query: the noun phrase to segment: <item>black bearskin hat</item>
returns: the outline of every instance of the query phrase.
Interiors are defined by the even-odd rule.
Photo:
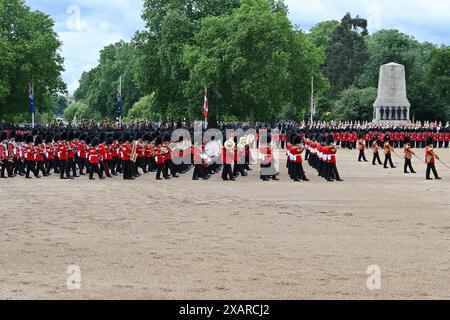
[[[94,138],[91,142],[91,146],[93,147],[97,147],[99,144],[99,140],[98,138]]]
[[[1,132],[0,137],[0,141],[2,141],[7,140],[7,136],[6,132]]]
[[[106,145],[112,145],[113,141],[113,139],[114,138],[110,137],[106,139]]]
[[[48,144],[52,143],[53,141],[53,139],[51,135],[47,135],[45,139],[45,143]]]
[[[131,139],[131,135],[128,133],[124,133],[123,136],[123,142],[128,142],[126,141],[130,142],[132,141]]]
[[[59,140],[64,141],[68,140],[67,139],[67,134],[68,133],[64,132],[60,134],[59,139]]]
[[[426,140],[426,145],[428,146],[433,145],[434,142],[432,137],[428,137]]]
[[[411,138],[409,136],[405,136],[404,139],[404,143],[407,144],[411,142]]]
[[[161,138],[160,136],[156,138],[155,141],[155,145],[157,146],[162,144],[163,142],[162,136]]]
[[[69,132],[68,136],[67,141],[70,141],[74,140],[75,136],[74,132]]]
[[[33,141],[33,136],[32,135],[28,135],[25,140],[26,144],[32,143]]]
[[[328,135],[326,139],[326,140],[327,145],[331,145],[330,144],[334,143],[334,139],[332,135]]]
[[[38,135],[39,136],[36,136],[35,140],[35,144],[38,145],[42,144],[43,141],[42,136]]]
[[[292,143],[293,145],[297,145],[301,143],[301,137],[297,135],[296,135],[292,141],[293,141]]]
[[[384,137],[384,141],[387,142],[391,141],[390,140],[390,136],[388,135],[387,135]]]

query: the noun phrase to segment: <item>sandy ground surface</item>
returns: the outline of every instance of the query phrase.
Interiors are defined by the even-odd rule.
[[[313,180],[308,183],[293,183],[287,178],[284,165],[280,182],[261,183],[256,169],[246,178],[240,178],[238,182],[221,182],[218,175],[209,181],[191,181],[191,172],[177,180],[156,182],[153,174],[128,183],[118,178],[112,180],[89,182],[86,177],[76,181],[61,181],[55,178],[26,181],[22,178],[0,180],[1,195],[0,210],[0,299],[332,299],[450,299],[450,170],[439,167],[443,181],[424,181],[425,166],[414,160],[418,175],[404,175],[402,169],[385,170],[380,166],[356,162],[357,152],[339,151],[338,165],[345,182],[326,184],[306,165],[307,175]],[[68,290],[66,269],[71,265],[79,265],[81,272],[81,290]],[[369,290],[367,286],[367,268],[372,265],[381,267],[381,290]],[[450,164],[450,150],[439,151],[443,160]]]

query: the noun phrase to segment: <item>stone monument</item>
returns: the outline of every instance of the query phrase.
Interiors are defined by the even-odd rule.
[[[406,89],[406,78],[404,66],[396,63],[389,63],[380,67],[379,83],[378,90],[378,96],[374,104],[374,122],[409,122],[410,118],[410,109],[411,105],[407,98]]]

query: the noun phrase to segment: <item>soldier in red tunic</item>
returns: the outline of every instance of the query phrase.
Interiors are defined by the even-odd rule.
[[[359,153],[358,162],[363,162],[361,161],[368,162],[365,155],[366,143],[363,133],[359,135],[358,143],[358,147]]]
[[[372,139],[371,146],[373,153],[373,158],[372,163],[374,166],[378,164],[381,165],[383,164],[380,157],[379,150],[380,148],[378,138],[375,134]]]
[[[8,158],[7,141],[7,133],[5,132],[1,132],[0,137],[0,166],[1,178],[6,178],[8,177],[4,174],[7,172],[9,157]]]
[[[293,144],[290,149],[290,157],[291,161],[290,170],[290,178],[296,182],[303,181],[309,181],[306,176],[303,166],[303,161],[302,156],[304,149],[301,144],[301,137],[296,135],[293,140]]]
[[[441,180],[436,169],[435,164],[436,159],[439,160],[439,156],[434,152],[433,143],[433,139],[432,137],[428,137],[426,142],[427,146],[425,151],[426,163],[427,163],[426,178],[428,180],[432,180],[431,175],[432,171],[436,180]]]
[[[412,165],[412,158],[415,154],[410,145],[411,140],[410,137],[406,136],[404,139],[404,157],[405,161],[404,168],[404,173],[407,174],[409,173],[408,170],[409,169],[411,173],[415,174],[416,173],[413,168]]]
[[[390,136],[388,135],[387,134],[384,138],[384,150],[385,154],[384,167],[386,169],[388,169],[388,164],[389,164],[391,168],[396,168],[392,160],[392,152],[394,151],[390,143]]]
[[[35,141],[35,152],[36,170],[35,170],[38,176],[40,171],[44,177],[47,177],[48,175],[45,170],[44,165],[45,155],[46,151],[44,146],[43,144],[43,140],[41,136],[36,136]]]
[[[95,172],[98,175],[99,179],[104,179],[103,173],[101,169],[100,171],[99,165],[100,153],[99,146],[99,142],[98,138],[94,138],[91,142],[90,146],[88,147],[87,154],[88,164],[89,162],[90,168],[89,179],[92,180],[96,180],[93,176]]]

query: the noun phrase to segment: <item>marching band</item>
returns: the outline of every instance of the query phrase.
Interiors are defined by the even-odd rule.
[[[223,181],[235,181],[239,176],[246,177],[251,169],[251,148],[257,148],[260,167],[260,180],[265,181],[278,181],[280,174],[278,167],[276,150],[281,148],[286,150],[288,176],[295,182],[308,181],[303,165],[305,160],[313,168],[328,182],[342,181],[336,163],[337,148],[359,149],[358,161],[367,162],[365,151],[369,146],[373,152],[372,165],[383,164],[385,168],[395,168],[392,157],[394,155],[404,160],[404,173],[416,173],[412,165],[412,158],[417,156],[414,148],[425,148],[425,160],[421,161],[427,164],[426,178],[431,180],[431,173],[440,180],[435,163],[440,160],[435,151],[436,148],[448,148],[450,141],[450,131],[448,127],[441,130],[425,130],[421,128],[407,128],[353,127],[341,128],[320,126],[303,128],[295,127],[285,128],[275,131],[260,128],[253,134],[241,137],[224,135],[224,143],[214,137],[202,143],[191,141],[182,137],[175,141],[171,141],[173,131],[167,129],[159,130],[132,129],[128,131],[117,130],[49,129],[21,131],[10,130],[1,132],[0,139],[0,170],[1,178],[12,178],[19,175],[28,179],[46,177],[53,173],[59,175],[60,179],[74,179],[88,174],[90,180],[110,178],[121,174],[124,180],[134,180],[143,174],[156,173],[156,180],[177,178],[194,167],[192,180],[207,180],[213,175],[221,171]],[[396,153],[395,148],[403,148],[403,157]],[[379,156],[383,150],[385,157],[384,164]]]

